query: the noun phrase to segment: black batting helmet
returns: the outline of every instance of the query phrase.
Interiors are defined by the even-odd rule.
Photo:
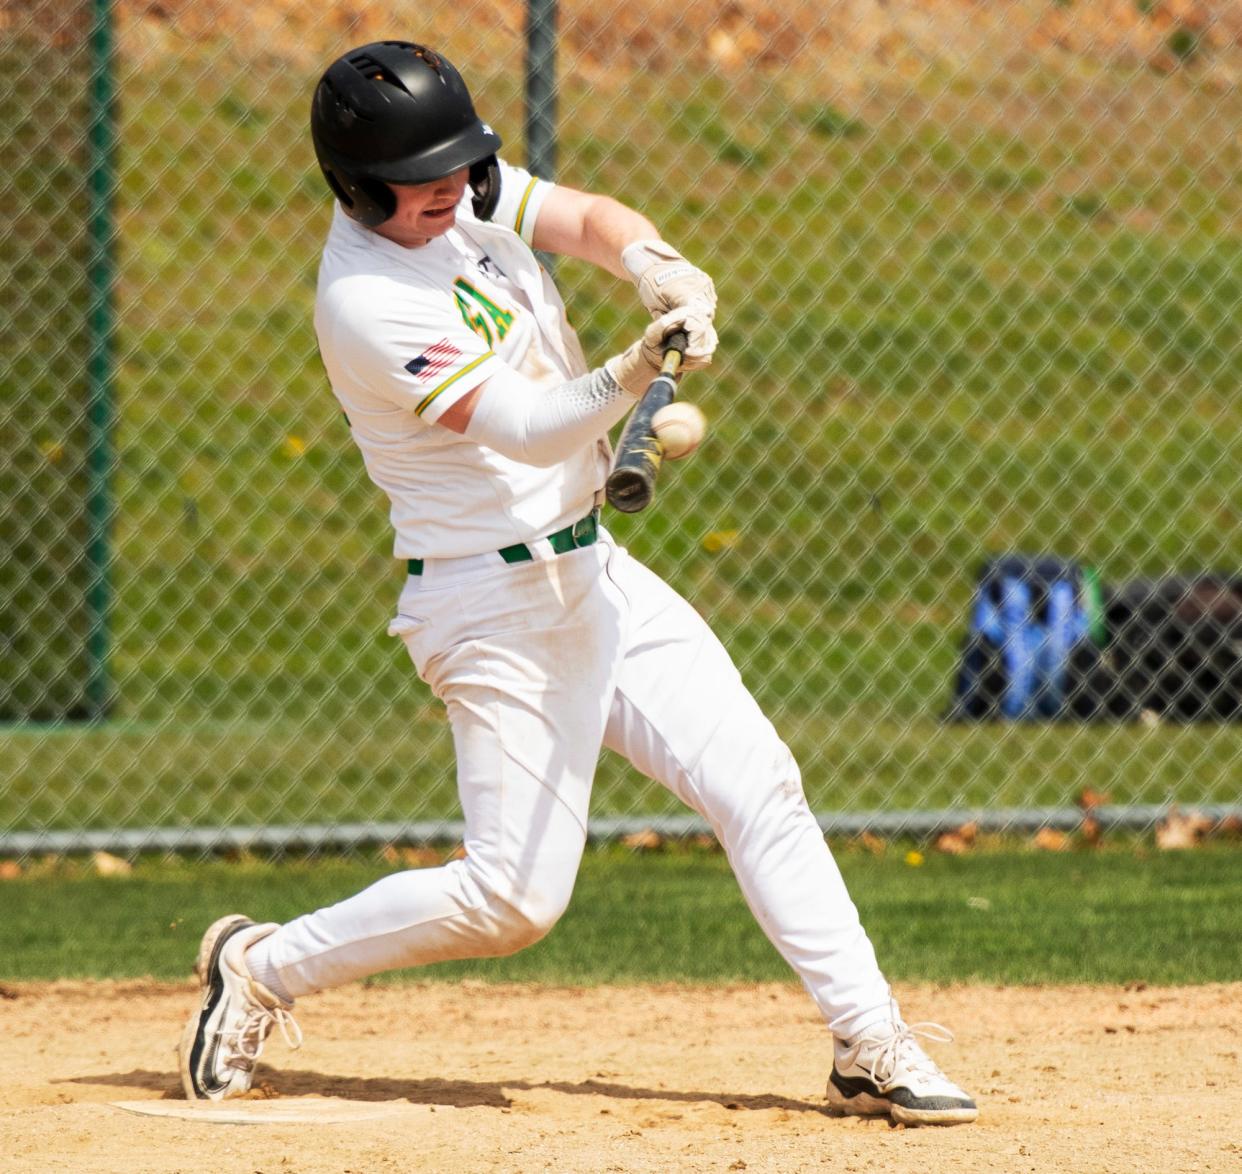
[[[488,219],[500,194],[496,152],[502,143],[498,135],[476,115],[468,89],[454,65],[427,47],[404,41],[382,41],[350,51],[331,64],[318,83],[312,102],[311,129],[316,155],[327,182],[349,216],[372,229],[394,214],[397,200],[387,184],[415,184],[440,179],[468,165],[476,215]]]

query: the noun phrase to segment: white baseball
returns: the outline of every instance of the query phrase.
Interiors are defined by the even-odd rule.
[[[683,458],[693,452],[700,444],[705,434],[706,418],[700,409],[691,403],[676,401],[656,411],[652,423],[653,432],[661,445],[664,457],[671,460]]]

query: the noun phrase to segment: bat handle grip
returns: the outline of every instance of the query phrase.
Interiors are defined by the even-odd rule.
[[[662,375],[676,376],[688,345],[687,331],[677,330],[666,337],[663,344],[664,354],[661,370]]]

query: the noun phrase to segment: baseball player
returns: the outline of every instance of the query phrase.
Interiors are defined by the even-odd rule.
[[[246,1092],[264,1041],[277,1024],[293,1047],[301,1040],[290,1009],[303,996],[390,969],[515,952],[545,936],[568,904],[586,838],[590,790],[601,744],[618,752],[707,820],[725,849],[752,913],[821,1009],[834,1041],[828,1105],[849,1114],[886,1114],[903,1123],[962,1123],[978,1116],[974,1101],[939,1071],[904,1023],[803,791],[797,766],[703,619],[662,580],[619,547],[599,521],[599,504],[611,454],[606,436],[659,371],[664,337],[678,329],[688,334],[683,370],[708,366],[716,345],[713,281],[663,240],[649,219],[609,198],[545,182],[499,160],[500,138],[476,114],[464,81],[446,58],[419,44],[391,41],[363,46],[332,63],[314,91],[311,126],[317,157],[338,204],[321,261],[315,319],[322,359],[371,479],[388,495],[397,556],[408,572],[389,631],[403,641],[418,672],[445,707],[455,746],[466,855],[443,866],[391,874],[355,896],[280,926],[227,915],[206,930],[196,967],[204,992],[182,1035],[179,1064],[187,1098],[217,1100]],[[653,321],[632,346],[593,369],[586,363],[555,287],[531,249],[585,259],[634,284]]]

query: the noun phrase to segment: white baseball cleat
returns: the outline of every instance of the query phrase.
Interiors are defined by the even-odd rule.
[[[302,1042],[301,1032],[291,1014],[291,1005],[251,977],[244,960],[246,948],[278,929],[276,923],[257,924],[245,916],[234,914],[218,919],[205,932],[194,968],[203,988],[201,1006],[190,1016],[183,1031],[178,1049],[182,1086],[187,1099],[216,1101],[245,1094],[251,1087],[255,1064],[273,1027],[278,1024],[288,1045],[296,1049]]]
[[[834,1066],[826,1089],[830,1111],[860,1116],[887,1115],[897,1122],[909,1125],[949,1125],[973,1122],[979,1116],[976,1102],[944,1075],[915,1039],[916,1034],[941,1042],[952,1041],[952,1033],[932,1022],[908,1025],[898,1020],[874,1025],[850,1041],[835,1040]]]

